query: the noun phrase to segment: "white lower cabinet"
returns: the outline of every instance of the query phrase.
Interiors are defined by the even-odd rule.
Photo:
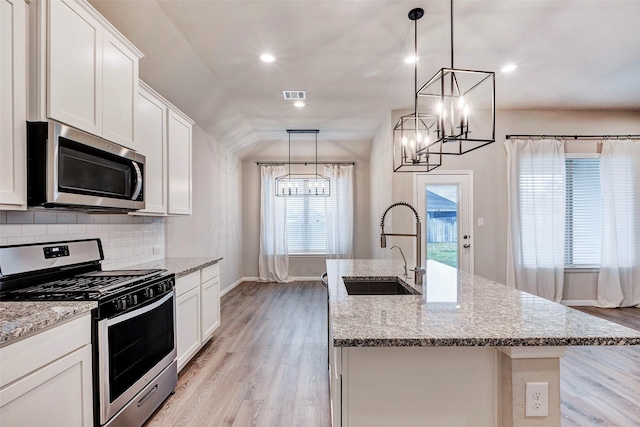
[[[0,425],[4,427],[23,426],[87,426],[93,426],[92,374],[91,325],[90,314],[86,315],[1,348],[0,359],[2,366],[0,370]]]
[[[201,340],[204,344],[209,339],[220,324],[219,301],[219,277],[203,282],[201,286],[201,304],[202,308],[201,325]]]
[[[201,270],[176,279],[177,329],[178,372],[182,369],[188,362],[212,336],[214,331],[220,326],[220,298],[219,294],[220,280],[220,265],[217,263]]]
[[[196,287],[179,296],[176,301],[177,307],[177,352],[178,370],[181,370],[184,366],[198,350],[201,344],[200,333],[200,299],[201,297],[199,283]]]

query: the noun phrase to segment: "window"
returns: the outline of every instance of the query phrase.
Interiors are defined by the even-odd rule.
[[[603,207],[599,165],[600,159],[591,155],[567,155],[565,159],[566,171],[566,204],[565,237],[565,266],[570,267],[596,267],[600,265],[602,234],[602,217]]]
[[[288,197],[286,200],[286,207],[288,250],[289,254],[294,255],[320,255],[326,253],[325,214],[325,197]]]
[[[346,238],[344,228],[340,228],[341,224],[335,224],[342,221],[336,219],[349,216],[347,198],[352,196],[346,189],[346,178],[333,176],[331,180],[330,197],[286,197],[286,218],[288,253],[292,255],[326,255],[329,247],[329,254],[339,253],[343,255],[347,253],[350,238]],[[337,233],[341,233],[340,239],[333,238],[333,242],[327,242],[327,235],[333,236]],[[327,233],[327,226],[335,233]]]

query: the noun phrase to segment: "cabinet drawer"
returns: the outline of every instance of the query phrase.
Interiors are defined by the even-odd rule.
[[[220,267],[219,262],[215,264],[210,266],[203,269],[202,270],[202,281],[203,283],[215,277],[220,275]]]
[[[176,297],[177,297],[189,291],[190,290],[200,286],[201,281],[200,280],[200,272],[195,272],[185,276],[176,279]]]
[[[0,372],[0,386],[4,386],[21,377],[91,342],[91,318],[89,313],[70,321],[21,340],[0,349],[0,358],[2,365]]]

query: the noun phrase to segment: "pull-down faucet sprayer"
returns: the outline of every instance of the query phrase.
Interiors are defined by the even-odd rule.
[[[407,236],[416,238],[416,268],[411,270],[414,272],[414,285],[423,285],[423,277],[426,272],[421,265],[422,261],[421,256],[421,224],[418,212],[416,210],[413,206],[406,202],[397,202],[387,208],[382,215],[381,220],[381,247],[386,248],[386,236]],[[416,234],[396,233],[385,233],[384,227],[385,217],[390,210],[397,206],[405,206],[412,210],[416,219]]]

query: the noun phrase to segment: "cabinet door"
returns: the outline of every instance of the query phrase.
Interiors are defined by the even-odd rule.
[[[191,199],[192,183],[191,179],[192,151],[192,125],[177,113],[173,110],[169,110],[168,119],[168,193],[168,200],[169,204],[168,209],[168,214],[191,214]]]
[[[102,135],[102,29],[100,24],[72,0],[48,1],[48,54],[47,113],[49,117],[96,135]]]
[[[27,36],[26,17],[26,5],[24,0],[0,0],[0,166],[0,209],[26,209],[26,125],[27,111],[26,100],[27,96],[26,75],[26,40]]]
[[[202,322],[201,326],[203,343],[207,341],[220,324],[219,286],[219,276],[203,283],[201,293],[201,310]]]
[[[200,346],[200,287],[195,288],[178,297],[176,302],[177,306],[177,354],[178,370],[179,372],[190,359],[198,350]]]
[[[0,394],[0,424],[4,427],[39,426],[84,426],[89,427],[93,425],[92,376],[92,354],[90,344],[75,351],[1,389]]]
[[[145,156],[145,184],[144,189],[145,209],[135,214],[151,213],[156,214],[167,214],[167,207],[166,162],[167,149],[166,142],[166,124],[167,108],[164,103],[149,91],[141,86],[137,100],[136,119],[136,145],[140,153]]]
[[[125,46],[109,33],[105,31],[103,35],[102,64],[103,64],[102,77],[103,103],[102,107],[103,117],[103,130],[102,137],[108,140],[136,150],[140,149],[134,141],[135,114],[138,86],[138,58]]]

